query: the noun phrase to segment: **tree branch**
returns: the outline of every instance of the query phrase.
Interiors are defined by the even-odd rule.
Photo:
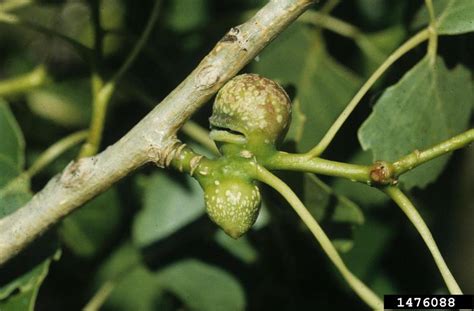
[[[418,166],[435,158],[456,150],[464,147],[474,141],[474,128],[466,131],[460,134],[450,138],[438,144],[428,148],[424,150],[416,150],[393,163],[394,169],[394,174],[397,176],[402,174]]]
[[[0,220],[0,264],[4,263],[22,250],[37,237],[68,214],[134,170],[146,163],[152,161],[163,168],[168,157],[173,154],[176,141],[176,132],[192,114],[206,102],[223,84],[236,74],[248,63],[276,36],[303,12],[315,0],[272,0],[259,11],[247,22],[231,29],[217,44],[188,77],[143,119],[120,140],[96,156],[71,162],[63,171],[55,177],[23,207]]]

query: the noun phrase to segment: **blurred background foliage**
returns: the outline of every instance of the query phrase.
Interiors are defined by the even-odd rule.
[[[339,309],[362,310],[366,308],[348,288],[289,206],[275,192],[263,186],[264,207],[251,233],[234,241],[211,224],[204,211],[202,191],[193,179],[148,165],[131,175],[75,212],[19,256],[0,269],[0,310],[75,310],[104,299],[102,310],[260,310]],[[87,128],[91,114],[90,65],[75,47],[59,37],[67,36],[87,47],[94,46],[91,0],[42,0],[13,10],[25,23],[13,25],[0,21],[0,81],[46,68],[47,81],[32,89],[0,99],[0,218],[18,208],[78,154],[79,146],[68,151],[32,179],[18,177],[46,148],[69,133]],[[428,22],[422,1],[355,0],[351,1],[321,1],[311,7],[311,13],[298,20],[243,70],[261,74],[281,82],[294,101],[292,124],[282,150],[305,152],[319,140],[365,80],[391,52]],[[474,48],[472,28],[452,24],[448,14],[443,31],[457,36],[440,36],[437,62],[433,66],[424,59],[426,44],[420,45],[395,64],[371,90],[342,129],[324,157],[336,160],[367,164],[378,158],[392,160],[416,148],[423,148],[472,127]],[[379,295],[391,293],[445,293],[442,280],[423,242],[398,208],[375,189],[344,180],[297,173],[283,173],[282,178],[291,185],[331,237],[351,269]],[[108,110],[102,147],[114,143],[182,81],[230,27],[241,23],[264,4],[265,0],[161,0],[158,21],[140,55],[118,86]],[[416,169],[401,182],[426,220],[462,289],[474,293],[474,149],[470,147]],[[100,12],[105,32],[104,56],[99,68],[105,77],[111,76],[122,63],[145,26],[154,1],[101,0]],[[323,10],[355,27],[346,36],[324,29],[310,14]],[[455,20],[473,21],[474,6],[463,0],[456,0],[461,7]],[[196,123],[207,129],[210,103],[192,117]],[[180,138],[203,153],[210,152],[184,133]],[[449,0],[434,0],[437,13],[444,11]]]

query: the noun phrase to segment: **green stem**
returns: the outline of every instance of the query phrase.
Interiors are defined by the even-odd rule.
[[[104,81],[100,73],[100,64],[102,63],[103,53],[103,44],[104,32],[101,21],[101,0],[92,0],[89,2],[94,36],[94,44],[93,48],[94,54],[93,60],[91,63],[92,71],[91,78],[92,100],[92,116],[87,139],[80,151],[79,158],[91,156],[98,152],[102,138],[102,136],[108,104],[113,94],[114,89],[114,85],[103,92],[107,88],[104,88]]]
[[[312,4],[315,0],[279,0],[269,2],[251,19],[237,26],[239,30],[238,39],[245,40],[246,49],[242,50],[242,44],[230,44],[224,40],[220,40],[185,80],[130,131],[105,151],[93,158],[87,158],[74,166],[68,166],[62,173],[63,179],[53,178],[33,199],[14,212],[0,219],[0,264],[4,263],[16,255],[36,238],[65,216],[127,175],[146,163],[154,160],[159,166],[164,166],[163,160],[168,153],[170,145],[175,139],[176,130],[199,108],[203,106],[220,87],[256,57],[268,43],[280,33],[305,10]],[[218,77],[217,81],[211,77]]]
[[[315,157],[323,153],[332,141],[343,124],[361,100],[372,86],[389,67],[402,56],[425,40],[429,38],[429,30],[424,29],[407,41],[389,56],[384,63],[382,63],[379,67],[365,83],[350,102],[332,125],[326,134],[316,146],[307,153],[308,156]]]
[[[85,131],[81,131],[70,135],[60,140],[51,146],[44,152],[37,159],[28,170],[25,171],[10,181],[0,189],[0,197],[12,191],[14,191],[26,181],[29,182],[34,176],[67,150],[86,138],[87,132]]]
[[[117,72],[110,81],[110,83],[116,83],[130,67],[133,63],[143,48],[149,37],[157,20],[159,15],[159,11],[161,0],[155,0],[155,3],[145,28],[139,39],[125,61]]]
[[[83,311],[98,311],[110,295],[115,288],[116,287],[116,283],[111,281],[108,281],[103,284],[92,298],[83,309]]]
[[[46,70],[43,65],[39,65],[32,71],[26,74],[13,78],[6,80],[0,81],[0,97],[7,96],[20,93],[31,90],[31,89],[39,86],[47,82],[48,78]]]
[[[8,24],[19,24],[20,21],[17,16],[1,11],[0,12],[0,22]]]
[[[84,140],[87,136],[87,131],[79,131],[59,140],[42,153],[38,158],[24,174],[29,178],[31,178],[43,169],[52,162],[59,156],[72,147]]]
[[[80,158],[94,155],[98,152],[100,146],[105,120],[108,105],[116,87],[118,81],[121,77],[129,68],[140,52],[148,38],[158,17],[159,1],[157,1],[150,16],[146,27],[133,49],[123,64],[114,76],[108,82],[104,83],[101,77],[95,72],[92,75],[93,104],[92,102],[93,109],[91,123],[87,140],[80,152],[79,156]]]
[[[423,239],[429,250],[447,286],[450,293],[459,295],[463,293],[446,264],[438,248],[429,229],[423,219],[409,199],[405,195],[402,191],[395,187],[388,187],[382,190],[400,207],[415,227]]]
[[[438,40],[436,21],[432,0],[425,0],[425,4],[428,10],[430,18],[430,23],[428,28],[429,32],[429,33],[428,51],[427,52],[430,59],[431,64],[435,64],[434,63],[436,59]]]
[[[435,14],[433,5],[432,0],[425,0],[425,4],[428,10],[430,19],[430,23],[432,23],[436,22]]]
[[[340,35],[352,39],[357,44],[359,48],[363,51],[371,58],[379,63],[382,63],[386,56],[374,45],[369,41],[362,31],[361,31],[356,27],[344,21],[328,15],[315,11],[308,11],[300,17],[299,21],[322,27]]]
[[[259,166],[256,178],[257,179],[269,185],[281,194],[288,202],[313,234],[316,239],[319,243],[324,251],[349,285],[364,302],[372,308],[378,310],[383,308],[383,303],[367,286],[352,273],[345,264],[330,240],[323,230],[293,191],[281,180],[263,167]]]
[[[92,105],[93,109],[92,113],[92,117],[87,139],[80,152],[79,158],[91,156],[97,153],[101,142],[102,136],[105,120],[108,103],[109,103],[114,90],[114,85],[108,84],[101,88],[98,92],[94,91],[100,84],[98,76],[93,77],[93,101]]]
[[[430,61],[431,64],[434,64],[436,60],[437,51],[438,39],[437,30],[436,32],[435,24],[429,26],[428,31],[429,29],[429,34],[428,51],[427,51]]]
[[[352,164],[328,160],[306,154],[295,154],[283,152],[277,152],[272,156],[261,163],[270,170],[291,170],[346,178],[351,180],[369,184],[376,184],[381,181],[375,180],[372,175],[374,169],[374,165],[369,166]],[[474,141],[474,129],[470,129],[441,143],[422,151],[417,150],[403,157],[392,164],[387,162],[386,165],[392,167],[384,178],[391,180],[420,165],[435,158],[466,146]]]
[[[0,12],[5,12],[15,10],[28,5],[32,4],[32,0],[12,0],[8,1],[4,1],[3,3],[0,3]]]
[[[263,165],[268,168],[274,170],[290,170],[306,172],[310,172],[318,174],[347,178],[353,181],[357,181],[365,183],[371,183],[370,174],[370,166],[366,166],[332,161],[316,157],[311,158],[304,154],[294,154],[282,152],[277,152],[276,154],[266,161]]]
[[[341,0],[328,0],[321,9],[320,11],[322,14],[329,15],[334,8],[339,4]]]
[[[220,155],[220,153],[216,146],[214,142],[209,136],[209,132],[196,123],[190,120],[189,120],[181,127],[181,131],[192,139],[204,146],[206,148],[215,155]]]
[[[103,54],[103,44],[104,32],[101,25],[101,5],[100,0],[91,0],[90,3],[91,16],[94,32],[94,46],[95,58],[93,66],[95,67],[101,63]]]
[[[471,129],[463,133],[448,139],[445,141],[422,151],[415,150],[415,151],[403,157],[397,161],[393,163],[394,171],[395,175],[398,176],[422,164],[435,158],[445,154],[464,147],[474,141],[474,129]]]

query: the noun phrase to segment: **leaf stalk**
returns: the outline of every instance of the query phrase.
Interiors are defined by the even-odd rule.
[[[383,303],[377,295],[349,270],[333,245],[329,238],[298,197],[283,181],[261,166],[258,166],[257,176],[255,176],[256,179],[269,185],[282,195],[292,207],[314,236],[328,257],[341,274],[347,283],[362,300],[373,309],[378,310],[383,310]]]
[[[405,54],[429,38],[429,29],[424,29],[412,37],[396,50],[387,58],[364,84],[335,121],[321,140],[314,148],[307,152],[308,157],[316,157],[322,154],[330,144],[344,123],[368,91],[389,67]]]
[[[392,186],[382,189],[403,211],[421,236],[428,248],[451,294],[461,295],[462,291],[454,278],[442,256],[428,227],[422,217],[408,198],[400,189]]]

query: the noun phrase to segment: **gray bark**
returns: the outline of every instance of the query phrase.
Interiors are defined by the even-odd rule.
[[[56,176],[24,206],[0,220],[0,264],[4,263],[18,253],[54,224],[89,200],[107,189],[113,184],[131,172],[148,162],[154,162],[163,168],[176,143],[176,132],[193,113],[205,103],[222,85],[236,74],[247,64],[259,54],[264,47],[302,13],[315,0],[272,0],[244,24],[234,27],[227,33],[184,81],[179,85],[141,121],[117,142],[95,156],[70,163],[62,172]]]

